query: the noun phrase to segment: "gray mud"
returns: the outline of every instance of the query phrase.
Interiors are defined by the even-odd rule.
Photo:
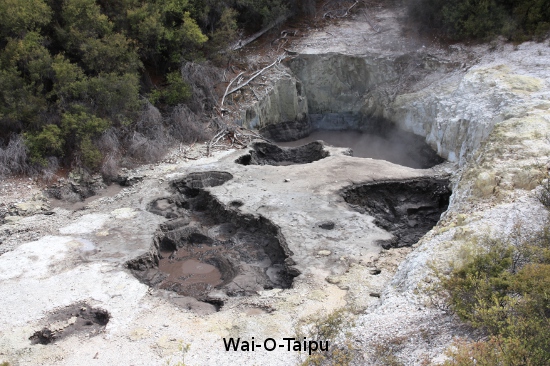
[[[50,314],[47,320],[49,325],[33,333],[29,338],[33,344],[39,344],[46,345],[73,334],[80,334],[84,333],[90,336],[96,335],[102,331],[110,320],[110,314],[106,310],[93,308],[84,303],[77,303],[58,310]]]
[[[57,207],[73,211],[79,210],[83,209],[94,200],[105,197],[112,197],[119,193],[124,187],[118,184],[111,184],[104,188],[93,191],[85,191],[85,194],[76,194],[72,196],[67,194],[67,190],[63,191],[59,188],[51,188],[47,191],[50,196],[50,201],[51,207]]]
[[[321,140],[330,145],[337,147],[346,147],[352,150],[353,156],[357,157],[378,159],[413,168],[423,169],[432,167],[445,161],[440,157],[424,142],[423,138],[394,128],[391,131],[378,134],[366,133],[360,131],[350,130],[317,130],[313,132],[306,137],[298,140],[287,142],[277,142],[277,145],[288,148],[296,147],[308,144],[314,141]]]
[[[299,147],[291,148],[282,148],[276,145],[264,142],[257,142],[252,144],[249,154],[244,155],[237,159],[236,163],[244,165],[266,165],[281,166],[299,164],[305,164],[320,160],[330,155],[324,148],[322,143],[315,141]]]
[[[448,179],[439,178],[424,178],[393,181],[378,182],[356,185],[343,190],[343,196],[346,202],[360,212],[374,216],[376,225],[388,231],[394,235],[394,239],[380,243],[384,248],[409,246],[414,244],[439,221],[441,214],[447,210],[451,193]]]
[[[293,278],[300,273],[293,268],[289,250],[279,228],[264,217],[239,213],[237,204],[226,206],[221,203],[204,188],[220,185],[232,178],[231,174],[223,172],[206,172],[202,173],[192,173],[182,179],[174,181],[172,185],[177,193],[172,196],[159,198],[149,204],[148,210],[171,219],[161,225],[155,237],[152,250],[148,253],[127,263],[128,266],[139,279],[150,286],[160,289],[172,291],[182,296],[189,297],[216,305],[218,308],[223,305],[223,298],[229,296],[246,296],[253,295],[262,290],[276,288],[290,288]]]

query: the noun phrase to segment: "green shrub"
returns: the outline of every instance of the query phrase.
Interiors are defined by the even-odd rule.
[[[56,125],[51,124],[43,127],[40,132],[34,133],[29,132],[24,135],[26,145],[28,146],[32,163],[37,163],[44,166],[46,163],[45,157],[50,156],[62,156],[64,153],[64,147],[65,141],[61,129]]]
[[[450,352],[450,359],[445,365],[469,365],[474,358],[478,365],[550,365],[550,291],[550,225],[547,221],[544,229],[528,238],[513,243],[514,236],[509,240],[498,240],[485,238],[474,244],[465,259],[460,263],[455,264],[449,276],[440,276],[442,289],[447,295],[451,308],[459,317],[489,335],[486,341],[459,344],[455,351]]]
[[[299,323],[296,328],[296,339],[301,341],[305,337],[307,341],[324,342],[328,342],[328,351],[314,352],[308,355],[308,351],[302,353],[307,356],[300,363],[301,366],[313,366],[336,365],[346,366],[351,364],[358,359],[359,355],[358,351],[353,344],[350,338],[350,331],[354,324],[350,314],[344,309],[338,309],[326,315],[312,316],[307,318]]]
[[[90,137],[85,137],[80,144],[80,150],[82,161],[85,166],[95,170],[99,167],[103,159],[103,155],[95,145],[91,141]]]
[[[182,78],[180,72],[175,71],[167,74],[167,79],[166,86],[161,89],[157,89],[152,92],[149,99],[154,103],[161,102],[170,106],[175,106],[184,102],[191,96],[191,90],[189,86]]]

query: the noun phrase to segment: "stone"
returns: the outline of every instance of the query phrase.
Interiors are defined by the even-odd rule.
[[[327,250],[321,250],[316,253],[320,256],[329,256],[331,253],[331,251]]]
[[[487,197],[493,194],[496,186],[496,178],[494,173],[485,171],[480,173],[479,173],[474,183],[476,189],[476,193],[481,197]]]
[[[49,209],[48,205],[42,201],[29,201],[21,203],[15,204],[15,209],[18,215],[23,216],[31,216],[41,212],[41,211],[45,211]]]
[[[317,226],[323,229],[328,230],[333,230],[335,226],[335,224],[333,221],[327,220],[329,221],[325,221],[317,223]]]
[[[23,218],[20,216],[9,216],[9,215],[4,217],[4,221],[8,224],[12,224],[17,222]]]
[[[121,219],[126,219],[130,218],[135,217],[137,213],[133,208],[127,207],[122,207],[124,208],[119,208],[112,211],[111,214],[114,218]]]
[[[130,187],[140,182],[144,179],[144,175],[120,175],[114,180],[120,185],[126,187]]]
[[[304,89],[302,85],[294,76],[288,77],[292,73],[288,72],[273,80],[274,84],[273,88],[256,103],[247,109],[242,111],[241,120],[244,126],[248,128],[256,128],[261,129],[273,124],[278,124],[282,121],[287,121],[289,124],[286,129],[294,131],[299,131],[303,129],[309,132],[308,108],[308,104]],[[274,136],[268,138],[277,138],[277,135],[285,136],[285,133],[279,134],[276,132]],[[285,67],[280,65],[281,68]]]

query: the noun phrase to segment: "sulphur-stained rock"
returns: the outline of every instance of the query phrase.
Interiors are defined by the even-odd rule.
[[[476,189],[478,194],[482,197],[486,197],[491,195],[495,192],[496,184],[497,183],[495,174],[491,172],[481,172],[477,177],[474,183]]]
[[[42,212],[47,211],[51,208],[46,202],[40,201],[29,201],[21,203],[15,204],[15,212],[20,216],[31,216]]]

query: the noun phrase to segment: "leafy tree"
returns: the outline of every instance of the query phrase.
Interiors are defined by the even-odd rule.
[[[27,32],[36,30],[48,24],[51,20],[52,12],[46,3],[42,0],[28,0],[24,1],[18,0],[0,0],[0,36],[4,39],[8,37],[22,38]]]
[[[1,67],[0,76],[0,124],[12,131],[23,128],[28,129],[35,129],[39,127],[41,115],[47,111],[47,102],[44,95],[45,91],[44,83],[47,79],[51,69],[51,58],[49,52],[43,45],[43,39],[37,32],[27,32],[22,39],[16,38],[8,38],[7,43],[0,55],[0,63]]]
[[[409,15],[414,19],[425,29],[442,31],[445,35],[453,39],[489,39],[497,35],[503,35],[512,40],[524,40],[530,37],[540,37],[550,30],[550,3],[545,0],[459,0],[451,2],[440,0],[407,0]]]
[[[100,133],[109,126],[127,133],[136,128],[137,113],[142,109],[143,101],[140,95],[147,95],[166,111],[188,101],[191,93],[180,72],[181,62],[202,60],[206,57],[220,57],[220,51],[237,37],[238,27],[256,28],[268,24],[293,8],[298,9],[294,0],[64,0],[0,0],[0,141],[8,143],[11,135],[23,134],[31,162],[44,164],[51,155],[72,163],[78,161],[91,168],[96,168],[103,158],[95,144]]]

